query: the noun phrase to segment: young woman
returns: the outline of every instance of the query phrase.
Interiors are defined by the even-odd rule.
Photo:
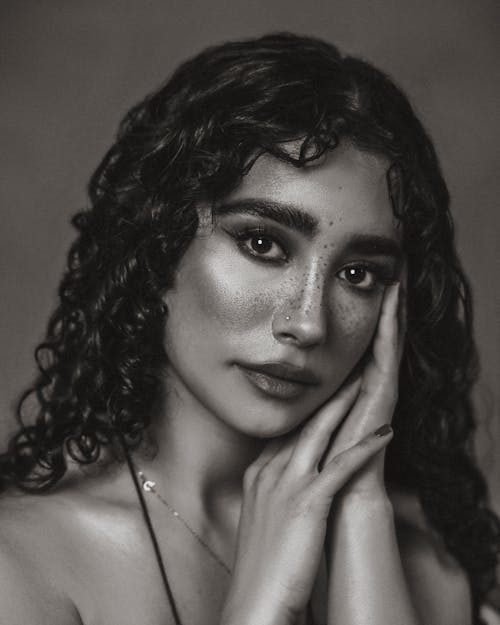
[[[431,143],[402,93],[379,71],[317,39],[278,34],[208,49],[180,67],[167,84],[131,110],[90,184],[91,208],[73,218],[79,234],[70,251],[57,308],[36,354],[41,374],[19,404],[21,427],[0,460],[5,492],[1,505],[0,615],[10,625],[216,624],[455,625],[478,623],[484,597],[493,584],[499,541],[499,522],[485,505],[485,484],[469,453],[475,425],[469,397],[475,373],[469,290],[455,253],[447,190]]]

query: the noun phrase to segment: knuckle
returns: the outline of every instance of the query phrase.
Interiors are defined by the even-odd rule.
[[[363,384],[360,389],[358,396],[358,402],[362,403],[367,401],[371,396],[372,391],[370,389],[366,384]]]
[[[353,459],[358,457],[359,456],[359,452],[364,452],[368,449],[372,447],[374,440],[372,437],[366,437],[359,441],[356,445],[352,455],[353,455]]]
[[[296,517],[304,517],[309,516],[313,507],[313,501],[309,493],[304,492],[299,495],[293,498],[292,506],[293,516]]]
[[[260,491],[269,490],[272,486],[276,480],[276,473],[271,466],[267,465],[257,472],[253,479],[252,486],[256,491]]]
[[[253,483],[254,487],[258,487],[263,484],[266,478],[266,477],[269,473],[269,469],[265,468],[261,468],[255,475],[253,481]]]
[[[346,456],[345,452],[343,452],[332,459],[329,464],[333,471],[334,470],[338,470],[344,467],[346,462]]]
[[[333,459],[331,469],[337,477],[342,478],[342,476],[349,475],[355,470],[355,468],[359,463],[359,459],[364,453],[358,444],[355,445],[347,449]]]
[[[304,440],[308,440],[315,437],[317,430],[317,426],[314,420],[308,420],[302,427],[300,438]]]
[[[328,513],[331,503],[331,499],[323,489],[313,483],[307,490],[303,491],[300,495],[295,498],[293,508],[293,514],[295,518],[318,517],[318,515],[323,516]]]
[[[247,490],[252,487],[258,475],[258,467],[252,464],[248,466],[244,473],[243,478],[243,488]]]

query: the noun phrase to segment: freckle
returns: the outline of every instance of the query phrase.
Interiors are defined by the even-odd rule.
[[[329,224],[329,226],[332,226],[333,225],[333,221],[330,221]]]

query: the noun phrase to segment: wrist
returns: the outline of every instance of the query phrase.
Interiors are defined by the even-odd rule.
[[[333,510],[335,515],[350,516],[357,513],[365,518],[372,515],[393,517],[394,512],[392,503],[384,487],[380,488],[367,490],[352,490],[341,493]]]
[[[384,471],[382,463],[368,467],[358,473],[354,478],[350,480],[338,494],[337,499],[339,502],[348,501],[370,504],[380,504],[385,503],[389,500],[384,478]]]

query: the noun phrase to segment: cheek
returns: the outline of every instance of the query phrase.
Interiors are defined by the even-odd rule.
[[[184,325],[193,324],[206,331],[210,328],[218,331],[231,332],[245,332],[260,324],[268,314],[273,303],[269,293],[263,292],[261,282],[253,281],[242,271],[241,264],[235,261],[231,254],[218,254],[216,249],[211,249],[210,241],[202,239],[195,242],[184,258],[177,273],[176,287],[166,295],[165,299],[171,318],[176,318]]]
[[[354,364],[362,356],[369,346],[377,327],[378,320],[382,297],[375,299],[367,299],[361,302],[359,298],[353,299],[339,298],[334,307],[334,320],[333,337],[336,349],[342,353]]]

